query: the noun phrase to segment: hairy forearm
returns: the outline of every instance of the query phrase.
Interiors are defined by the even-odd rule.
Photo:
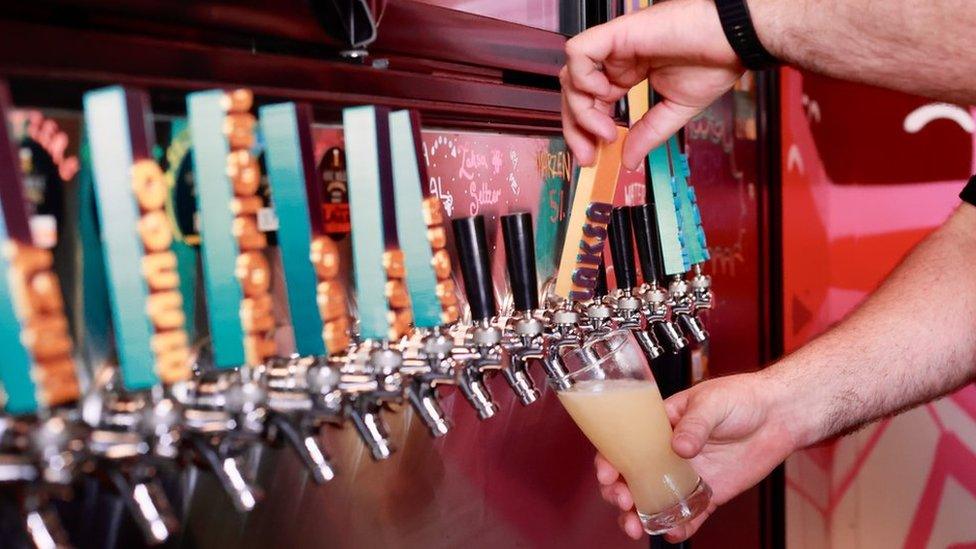
[[[945,224],[916,247],[873,295],[846,319],[824,334],[762,373],[783,395],[779,405],[796,429],[796,444],[802,447],[937,397],[976,379],[976,331],[973,327],[976,316],[976,208],[964,203]]]
[[[760,40],[776,56],[792,64],[834,77],[890,88],[952,102],[976,103],[976,50],[973,46],[973,30],[976,26],[976,13],[970,0],[747,0]]]

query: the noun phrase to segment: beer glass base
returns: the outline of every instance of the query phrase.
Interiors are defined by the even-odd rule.
[[[663,534],[672,529],[688,522],[703,513],[708,507],[712,493],[707,484],[700,479],[694,491],[681,501],[666,509],[653,514],[637,512],[644,530],[651,535]]]

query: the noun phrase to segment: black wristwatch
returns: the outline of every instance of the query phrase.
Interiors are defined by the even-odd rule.
[[[747,69],[754,70],[761,70],[777,66],[781,63],[760,42],[751,18],[746,0],[715,0],[718,13],[723,30],[733,49]]]

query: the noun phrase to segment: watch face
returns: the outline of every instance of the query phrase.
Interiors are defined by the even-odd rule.
[[[324,231],[334,240],[341,240],[351,231],[348,194],[348,185],[344,151],[338,147],[332,147],[326,151],[317,169],[321,190]]]

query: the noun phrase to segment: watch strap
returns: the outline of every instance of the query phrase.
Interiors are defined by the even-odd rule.
[[[751,70],[762,70],[780,65],[780,61],[769,52],[760,41],[756,32],[746,0],[715,0],[716,5],[723,30],[732,48],[738,56],[745,67]]]

